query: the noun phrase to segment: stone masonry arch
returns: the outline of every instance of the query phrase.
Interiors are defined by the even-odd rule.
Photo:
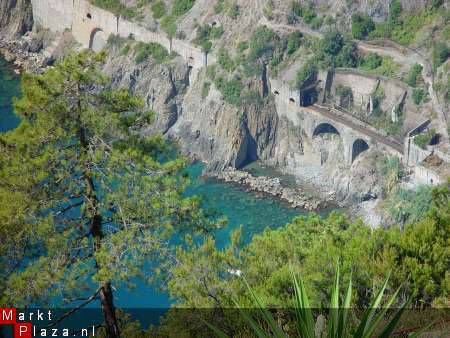
[[[332,161],[346,161],[345,154],[345,141],[343,136],[339,130],[334,126],[334,124],[328,121],[322,121],[320,120],[313,124],[311,132],[311,140],[313,149],[320,154],[320,161],[321,165],[325,165],[325,163]]]
[[[360,138],[359,138],[355,140],[352,145],[352,150],[351,163],[353,163],[356,158],[362,153],[370,149],[368,142]]]
[[[102,28],[94,28],[91,33],[90,35],[89,42],[89,48],[93,50],[94,52],[98,52],[102,50],[106,45],[107,41],[107,37]]]
[[[312,133],[313,138],[314,137],[317,136],[321,134],[328,133],[340,135],[339,131],[330,123],[326,122],[321,122],[323,123],[319,123],[314,129]]]

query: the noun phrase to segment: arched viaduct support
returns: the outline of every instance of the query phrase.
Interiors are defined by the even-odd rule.
[[[336,134],[340,136],[343,144],[345,165],[350,167],[360,154],[370,149],[372,142],[367,136],[356,133],[350,128],[335,121],[318,116],[311,113],[307,113],[303,115],[302,123],[302,127],[305,131],[308,138],[312,140],[315,137],[321,134]]]

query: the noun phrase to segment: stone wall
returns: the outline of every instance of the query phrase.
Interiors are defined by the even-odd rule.
[[[413,178],[415,183],[418,184],[437,185],[443,183],[440,177],[437,173],[430,169],[421,165],[417,165],[414,167],[414,171]]]
[[[33,9],[33,16],[35,25],[41,26],[49,29],[53,31],[57,31],[61,32],[67,29],[72,29],[73,18],[74,12],[74,0],[58,0],[54,1],[46,0],[31,0],[32,5]]]
[[[414,139],[413,137],[409,137],[405,139],[405,153],[404,160],[406,165],[410,166],[414,166],[421,162],[431,154],[432,152],[428,150],[425,150],[421,148],[414,143]]]
[[[387,112],[391,112],[393,107],[397,107],[403,103],[407,93],[407,87],[399,81],[379,76],[376,76],[360,72],[354,69],[347,69],[341,68],[335,70],[333,75],[329,77],[332,77],[331,84],[327,90],[331,97],[330,99],[336,98],[336,89],[339,85],[351,88],[353,95],[353,103],[355,111],[366,112],[370,104],[370,100],[376,90],[380,87],[384,93],[384,98],[381,102],[381,109]]]
[[[137,41],[158,43],[182,56],[191,67],[199,69],[205,66],[206,60],[204,53],[199,49],[182,40],[175,39],[171,42],[164,33],[153,32],[138,24],[127,20],[112,13],[92,5],[88,0],[32,0],[34,20],[38,25],[56,32],[61,32],[68,29],[71,30],[74,37],[84,48],[89,48],[93,35],[100,30],[107,38],[112,34],[118,35],[125,38],[132,37]],[[208,63],[214,63],[216,59],[212,55],[208,57]]]

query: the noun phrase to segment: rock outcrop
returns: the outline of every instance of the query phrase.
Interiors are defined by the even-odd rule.
[[[219,173],[217,177],[226,182],[236,183],[248,188],[251,191],[267,194],[278,198],[288,203],[293,207],[311,211],[315,211],[327,207],[329,202],[334,201],[334,195],[330,193],[325,201],[311,196],[298,187],[283,187],[279,178],[273,177],[260,176],[256,177],[247,172],[229,168]]]
[[[2,0],[0,3],[0,37],[6,37],[11,38],[23,35],[23,34],[32,29],[33,24],[32,13],[31,0]]]

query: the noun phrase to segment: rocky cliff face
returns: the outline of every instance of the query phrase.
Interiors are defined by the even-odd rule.
[[[31,0],[2,0],[0,3],[0,36],[4,36],[10,38],[15,36],[19,36],[31,29],[33,24],[32,13]]]
[[[191,71],[181,58],[177,58],[168,63],[158,64],[151,61],[136,64],[133,55],[123,55],[119,48],[111,47],[109,51],[109,57],[104,71],[112,77],[113,85],[125,87],[144,97],[147,107],[158,114],[154,125],[145,129],[144,133],[160,132],[177,141],[184,153],[207,162],[208,171],[216,172],[228,167],[240,167],[250,161],[260,158],[269,158],[275,145],[278,122],[275,106],[271,103],[245,106],[239,109],[223,101],[221,94],[212,86],[207,96],[203,97],[202,91],[205,80],[204,70],[198,74],[196,80],[192,81]]]

